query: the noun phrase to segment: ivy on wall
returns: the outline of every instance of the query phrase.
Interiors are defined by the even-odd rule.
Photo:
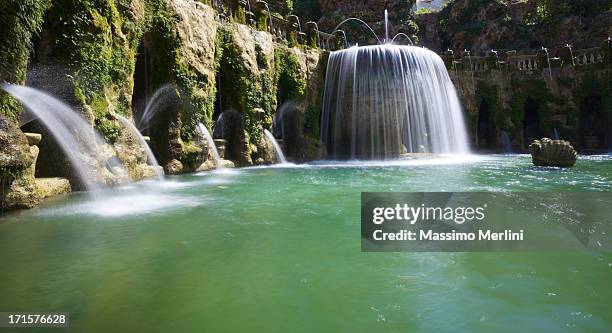
[[[32,38],[41,30],[44,19],[44,15],[50,4],[50,0],[5,0],[0,3],[0,30],[3,34],[0,38],[0,82],[4,81],[10,83],[21,84],[25,83],[28,61],[32,46]],[[3,91],[0,91],[0,114],[6,117],[15,123],[18,121],[18,115],[21,110],[20,104]]]
[[[252,139],[259,139],[261,136],[261,131],[257,126],[257,121],[254,109],[261,107],[265,94],[259,84],[263,78],[252,77],[252,73],[248,70],[242,57],[240,46],[237,44],[232,28],[226,26],[220,28],[218,32],[218,48],[219,66],[218,70],[223,71],[224,76],[224,81],[221,83],[224,94],[228,103],[225,107],[230,109],[234,109],[243,115],[245,129]],[[259,54],[258,62],[266,62],[267,59],[262,58],[263,54]]]
[[[280,48],[275,50],[275,63],[277,78],[277,84],[282,93],[285,100],[300,101],[304,96],[306,88],[306,80],[300,77],[300,65],[297,57],[288,50]]]

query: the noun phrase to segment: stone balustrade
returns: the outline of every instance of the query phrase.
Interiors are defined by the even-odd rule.
[[[545,50],[539,50],[531,54],[517,54],[517,51],[499,52],[496,54],[490,52],[486,55],[477,56],[471,55],[466,51],[461,54],[448,51],[441,55],[448,69],[454,71],[459,70],[475,72],[485,72],[491,70],[512,71],[526,73],[530,73],[547,69],[550,64],[550,68],[582,67],[608,65],[612,63],[610,59],[611,50],[609,46],[603,46],[586,49],[572,50],[568,47],[548,51],[548,56]]]
[[[270,32],[278,41],[287,41],[291,46],[300,45],[305,45],[330,50],[342,48],[341,37],[323,32],[318,30],[318,27],[315,22],[300,22],[300,18],[295,15],[288,15],[284,17],[277,11],[274,4],[259,0],[209,0],[207,3],[217,10],[219,14],[219,19],[223,22],[230,17],[237,22],[250,25],[259,30]]]
[[[606,61],[606,52],[602,48],[597,47],[593,48],[585,49],[581,50],[577,50],[573,52],[574,62],[576,66],[584,66],[605,63]]]

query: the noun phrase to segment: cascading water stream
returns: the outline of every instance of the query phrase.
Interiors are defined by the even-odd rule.
[[[549,74],[549,77],[551,82],[553,81],[552,76],[552,71],[551,66],[549,53],[547,48],[543,47],[542,46],[542,51],[544,51],[546,55],[547,62]]]
[[[103,141],[102,137],[79,115],[73,111],[70,107],[51,96],[38,90],[29,87],[6,84],[1,87],[19,101],[38,119],[53,136],[68,158],[80,184],[87,190],[90,195],[95,195],[95,191],[101,189],[100,183],[96,182],[99,167],[104,159],[97,144]],[[126,174],[118,161],[114,167]]]
[[[147,100],[147,103],[143,112],[140,118],[137,122],[137,128],[141,130],[146,130],[150,126],[151,122],[160,110],[163,110],[163,107],[167,105],[171,98],[176,98],[175,90],[175,86],[171,84],[164,84],[155,91],[151,98]]]
[[[503,151],[503,153],[508,154],[514,153],[513,152],[510,136],[509,138],[509,136],[506,131],[502,130],[501,129],[500,136],[500,141]]]
[[[388,27],[388,11],[389,10],[385,9],[384,13],[384,17],[385,23],[384,21],[385,27],[385,43],[389,43],[390,42],[389,38]]]
[[[373,46],[355,47],[331,53],[328,63],[323,104],[321,138],[327,149],[328,158],[339,159],[383,159],[399,157],[403,153],[469,154],[468,138],[458,97],[443,61],[435,52],[418,47],[385,44]]]
[[[221,163],[221,159],[216,146],[214,142],[213,138],[207,128],[202,123],[198,123],[197,127],[199,132],[203,135],[207,142],[209,150],[213,158],[216,168],[219,169],[223,168],[223,164]]]
[[[264,129],[264,132],[267,138],[272,144],[273,145],[278,163],[282,164],[286,164],[288,162],[287,161],[280,147],[273,134],[269,132],[270,131]]]
[[[132,134],[138,141],[141,146],[145,151],[148,159],[148,163],[154,167],[154,170],[158,180],[163,180],[164,174],[161,167],[160,167],[158,162],[149,146],[143,136],[140,132],[131,121],[124,117],[120,115],[114,115],[124,126],[130,130]]]

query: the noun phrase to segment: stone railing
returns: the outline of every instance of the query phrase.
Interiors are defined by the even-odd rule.
[[[475,72],[484,72],[492,70],[511,71],[526,73],[530,73],[549,68],[558,68],[596,66],[604,66],[612,64],[611,57],[612,52],[610,44],[602,47],[595,47],[587,49],[572,50],[570,46],[554,50],[548,50],[548,55],[544,49],[535,51],[531,54],[517,54],[517,51],[500,52],[492,51],[484,55],[475,56],[466,51],[459,54],[449,50],[441,55],[448,69],[455,71],[459,70]]]
[[[340,48],[337,46],[343,44],[338,36],[332,36],[319,30],[316,22],[301,22],[299,17],[295,15],[287,15],[284,17],[277,12],[272,4],[261,0],[209,0],[209,4],[219,12],[219,19],[223,22],[230,18],[237,22],[249,25],[259,30],[269,32],[279,41],[285,41],[291,46],[301,45],[320,48],[330,50]]]
[[[574,64],[577,66],[583,66],[603,63],[606,62],[606,51],[598,47],[586,49],[581,50],[577,50],[573,52]],[[608,61],[609,64],[609,58]]]
[[[536,55],[515,55],[511,56],[508,56],[508,68],[513,69],[519,71],[531,71],[538,70],[541,66],[539,57]]]

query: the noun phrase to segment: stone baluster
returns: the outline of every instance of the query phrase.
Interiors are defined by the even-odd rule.
[[[267,31],[272,33],[270,25],[270,14],[267,9],[265,1],[256,1],[253,7],[254,14],[255,18],[255,24],[257,29],[263,31]]]
[[[307,45],[314,48],[318,47],[320,43],[319,38],[319,34],[316,23],[312,22],[308,22],[305,24],[306,38],[306,45]]]

